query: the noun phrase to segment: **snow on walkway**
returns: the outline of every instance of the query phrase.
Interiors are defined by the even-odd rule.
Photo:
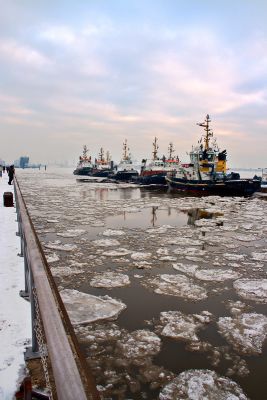
[[[13,192],[13,185],[8,185],[8,180],[7,173],[3,173],[3,177],[0,177],[0,305],[0,400],[11,400],[21,380],[21,377],[25,375],[24,353],[26,345],[29,345],[31,336],[30,308],[30,304],[19,296],[19,291],[24,289],[24,263],[23,259],[17,255],[20,251],[20,239],[16,234],[18,229],[16,219],[16,211],[14,207],[4,207],[3,200],[3,196],[4,192]]]

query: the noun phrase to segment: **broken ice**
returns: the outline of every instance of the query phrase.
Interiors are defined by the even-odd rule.
[[[176,400],[180,399],[195,400],[214,400],[218,399],[231,400],[248,400],[248,399],[238,384],[226,377],[220,376],[215,372],[210,370],[187,370],[178,375],[176,378],[164,387],[159,396],[159,400]]]
[[[120,312],[126,308],[125,304],[108,296],[95,296],[81,292],[76,290],[69,289],[65,289],[60,292],[61,296],[71,320],[74,325],[79,324],[83,324],[103,319],[112,320],[117,318]]]

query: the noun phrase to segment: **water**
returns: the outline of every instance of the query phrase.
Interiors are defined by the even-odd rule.
[[[17,174],[26,202],[46,255],[52,260],[56,254],[59,260],[49,263],[59,289],[72,289],[98,296],[107,295],[124,303],[127,307],[115,321],[102,321],[76,327],[78,339],[105,397],[115,399],[157,399],[162,388],[178,374],[189,369],[209,369],[228,377],[238,384],[250,399],[261,400],[267,397],[267,385],[264,374],[267,366],[267,354],[266,337],[261,350],[249,349],[242,340],[243,324],[241,316],[251,313],[266,315],[267,294],[263,291],[259,298],[252,298],[247,294],[238,293],[232,283],[238,279],[252,279],[262,283],[266,277],[267,258],[266,249],[267,218],[265,209],[266,203],[260,198],[222,198],[214,197],[196,198],[171,194],[165,189],[140,188],[133,185],[86,182],[77,181],[70,169],[49,171],[17,170]],[[131,282],[129,286],[115,287],[93,287],[90,283],[93,277],[105,276],[107,271],[128,276]],[[163,334],[166,324],[162,319],[162,312],[180,312],[182,324],[176,339]],[[223,335],[217,325],[221,317],[230,317],[227,337]],[[264,335],[257,325],[252,330],[256,335],[255,343],[262,342]],[[209,322],[203,322],[201,315],[205,311],[212,313]],[[195,333],[197,340],[193,340],[186,336],[191,328]],[[65,244],[77,246],[72,252],[63,250]],[[177,329],[175,318],[170,325],[171,329]],[[155,335],[141,341],[148,334]]]

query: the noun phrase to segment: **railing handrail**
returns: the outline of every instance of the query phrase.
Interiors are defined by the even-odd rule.
[[[28,260],[33,278],[43,325],[56,388],[57,396],[59,400],[84,400],[88,399],[97,400],[101,400],[93,379],[84,360],[79,360],[79,369],[75,360],[81,356],[77,352],[77,342],[70,341],[75,335],[68,318],[67,313],[59,294],[55,284],[51,286],[51,279],[52,275],[47,273],[48,268],[47,264],[24,201],[17,179],[15,177],[14,182],[14,187],[16,195],[16,206],[19,210],[22,234],[26,243],[26,253],[23,257],[28,257]],[[67,335],[65,329],[67,317],[68,331],[71,330],[71,335]],[[64,320],[60,315],[63,313]]]

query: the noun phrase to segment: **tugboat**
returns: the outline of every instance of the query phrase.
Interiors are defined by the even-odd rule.
[[[102,147],[101,146],[99,154],[98,159],[95,160],[95,164],[90,175],[90,176],[97,177],[108,177],[112,172],[113,166],[113,162],[111,161],[111,157],[109,151],[107,151],[106,155],[106,159],[104,156],[104,151]]]
[[[138,177],[139,174],[137,170],[134,168],[132,158],[131,160],[131,155],[129,151],[129,147],[127,145],[127,138],[123,143],[123,153],[122,158],[120,162],[116,168],[114,174],[109,176],[111,177],[109,178],[115,179],[119,181],[130,181],[134,178]]]
[[[255,192],[260,190],[260,181],[255,179],[240,179],[240,175],[237,173],[226,174],[226,155],[227,157],[226,149],[220,152],[215,139],[213,137],[213,133],[209,125],[211,120],[207,114],[205,122],[196,124],[204,128],[205,132],[204,137],[204,147],[201,139],[196,147],[192,147],[190,154],[190,164],[181,164],[174,172],[167,175],[166,180],[171,190],[175,190],[193,193],[212,195],[237,196],[247,196],[251,195]],[[210,138],[213,138],[212,143]]]
[[[93,169],[93,165],[91,162],[91,156],[87,157],[88,149],[86,145],[84,145],[83,148],[83,152],[82,156],[79,157],[79,161],[76,168],[73,172],[74,175],[87,175],[91,173]]]
[[[146,164],[147,160],[142,160],[141,172],[139,177],[138,182],[145,185],[152,185],[150,184],[159,185],[166,185],[166,176],[168,172],[173,172],[179,165],[179,157],[173,158],[174,148],[171,142],[168,149],[169,151],[169,156],[167,160],[165,156],[161,158],[158,157],[158,149],[159,147],[157,143],[157,138],[155,137],[153,144],[152,159],[150,163]]]

